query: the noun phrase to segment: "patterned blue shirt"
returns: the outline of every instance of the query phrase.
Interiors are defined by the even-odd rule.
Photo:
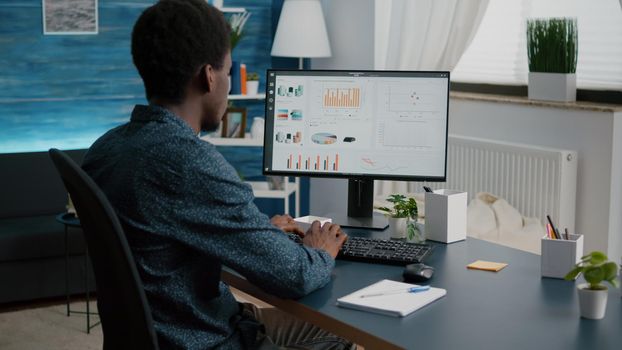
[[[252,188],[240,180],[235,170],[211,144],[198,138],[190,126],[168,110],[155,106],[138,106],[134,109],[130,122],[111,130],[95,142],[86,155],[83,167],[102,189],[116,210],[124,229],[141,277],[153,316],[161,349],[205,349],[209,348],[240,349],[253,341],[259,325],[252,320],[245,319],[228,286],[220,281],[221,265],[225,265],[237,271],[254,284],[275,295],[288,298],[300,297],[327,284],[335,261],[324,251],[297,245],[254,206]]]

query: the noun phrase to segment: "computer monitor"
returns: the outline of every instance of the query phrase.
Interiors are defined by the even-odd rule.
[[[449,72],[410,71],[268,70],[263,168],[264,175],[328,177],[349,179],[347,215],[333,221],[343,225],[382,229],[386,227],[386,220],[373,214],[373,179],[408,181],[446,181],[449,85]]]

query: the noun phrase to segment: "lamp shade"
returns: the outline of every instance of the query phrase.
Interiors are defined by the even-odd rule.
[[[319,57],[327,57],[332,56],[320,0],[285,0],[279,20],[271,52],[271,56],[290,57],[304,57],[308,58]]]

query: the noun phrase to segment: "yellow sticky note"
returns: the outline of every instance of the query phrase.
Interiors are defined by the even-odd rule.
[[[501,263],[478,260],[468,265],[467,266],[468,269],[474,269],[497,272],[504,268],[509,264],[505,263]]]

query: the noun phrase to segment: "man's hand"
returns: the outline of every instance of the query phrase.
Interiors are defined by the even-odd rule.
[[[284,214],[286,215],[276,215],[270,219],[272,224],[285,232],[290,232],[296,234],[301,237],[304,237],[304,232],[300,226],[296,223],[290,215]]]
[[[326,222],[322,227],[319,221],[315,220],[312,224],[303,239],[303,243],[307,246],[324,250],[330,254],[335,259],[340,249],[347,238],[347,236],[341,229],[339,225]]]

